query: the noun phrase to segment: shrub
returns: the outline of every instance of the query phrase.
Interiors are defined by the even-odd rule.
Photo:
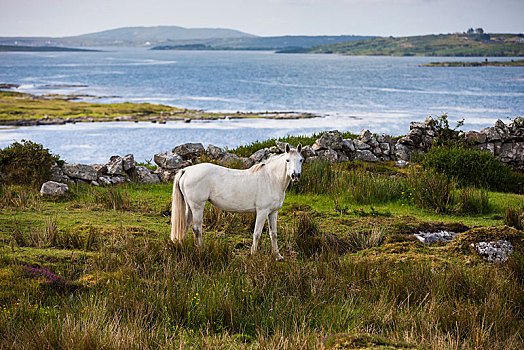
[[[524,176],[513,172],[490,153],[477,150],[469,149],[459,146],[452,147],[435,147],[429,152],[420,157],[420,162],[423,167],[427,169],[431,169],[444,174],[455,179],[460,185],[467,186],[487,187],[492,190],[510,192],[524,192]]]
[[[56,163],[61,163],[59,156],[53,155],[41,145],[30,141],[22,140],[21,143],[16,142],[5,148],[0,151],[0,181],[7,184],[24,184],[39,187],[44,182],[49,180],[51,176],[51,167]]]
[[[486,190],[474,188],[465,188],[457,192],[456,201],[456,209],[457,213],[466,214],[484,214],[490,212],[489,196]]]
[[[453,201],[453,192],[455,188],[455,182],[447,176],[433,171],[416,172],[414,169],[410,174],[409,179],[412,185],[412,197],[415,204],[422,208],[431,209],[438,213],[444,212],[448,211]]]

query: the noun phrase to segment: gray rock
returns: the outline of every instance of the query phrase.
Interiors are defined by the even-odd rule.
[[[474,144],[485,143],[487,139],[486,134],[483,134],[476,131],[466,131],[464,135],[465,139],[467,143],[472,145]]]
[[[62,168],[55,164],[55,165],[51,167],[51,175],[50,180],[52,181],[64,183],[75,183],[68,176],[64,174]]]
[[[340,151],[336,151],[337,155],[337,161],[340,162],[346,162],[350,160],[349,158],[344,152]]]
[[[217,159],[219,158],[225,153],[223,149],[222,148],[209,144],[206,150],[206,154],[212,159]]]
[[[167,151],[160,153],[154,155],[154,160],[157,165],[165,169],[176,170],[186,166],[186,162],[181,156],[177,154],[172,152]]]
[[[176,174],[177,170],[172,169],[168,169],[160,167],[158,167],[154,172],[159,178],[162,183],[172,183]]]
[[[57,182],[53,181],[46,181],[42,186],[40,190],[41,195],[46,196],[59,196],[63,195],[68,192],[69,189],[67,184]]]
[[[294,150],[297,148],[292,145],[288,143],[284,142],[276,141],[276,145],[281,153],[284,153],[286,149],[286,145],[290,147],[290,149]]]
[[[90,181],[97,180],[98,175],[96,170],[92,166],[83,164],[75,163],[65,163],[62,169],[64,174],[72,178],[81,180]]]
[[[161,182],[159,177],[158,175],[151,172],[150,170],[143,166],[137,166],[131,170],[130,175],[133,180],[138,183],[143,184],[158,184]]]
[[[178,146],[173,149],[172,152],[177,154],[185,160],[193,159],[198,157],[204,153],[204,148],[202,144],[200,143],[187,143]]]
[[[134,168],[135,166],[134,154],[128,154],[122,158],[123,164],[123,168],[125,172],[127,172]]]
[[[447,242],[445,243],[452,241],[459,234],[457,233],[446,231],[439,231],[437,232],[421,232],[414,234],[414,235],[418,240],[424,244],[431,244],[439,242]]]
[[[219,159],[218,163],[223,166],[228,167],[235,166],[239,164],[239,163],[243,163],[241,158],[235,154],[231,153],[224,153],[222,157]]]
[[[313,156],[306,158],[304,162],[305,163],[312,163],[318,161],[322,160],[321,159],[321,157],[317,156]]]
[[[489,142],[500,141],[502,138],[495,127],[488,127],[481,130],[480,133],[485,135],[486,137],[486,141]]]
[[[516,128],[524,128],[524,117],[516,117],[513,121],[512,125],[513,124]]]
[[[96,181],[91,181],[91,185],[96,186],[97,187],[101,185]]]
[[[122,157],[118,156],[110,156],[110,161],[106,164],[107,168],[107,174],[112,175],[122,175],[124,172],[123,160]]]
[[[315,151],[322,150],[330,149],[335,150],[342,150],[344,146],[343,141],[342,135],[338,130],[328,131],[323,133],[320,138],[316,140],[312,147]]]
[[[371,148],[371,146],[364,142],[360,140],[356,140],[354,143],[356,150],[370,150]]]
[[[355,147],[354,142],[352,139],[344,139],[343,142],[343,150],[346,152],[353,152],[355,151]]]
[[[382,155],[382,151],[380,147],[376,146],[378,147],[374,147],[372,151],[372,153],[376,155],[377,156],[378,156]]]
[[[377,140],[373,137],[366,143],[368,144],[373,148],[375,148],[379,146],[379,144]]]
[[[98,185],[102,185],[107,186],[112,184],[112,182],[111,177],[107,176],[103,175],[105,176],[100,176],[97,181],[100,184]]]
[[[398,160],[395,162],[395,166],[400,167],[404,167],[409,165],[409,162],[404,160]]]
[[[373,137],[373,134],[367,129],[365,129],[361,131],[358,137],[358,141],[359,140],[364,143],[368,143]]]
[[[362,161],[375,162],[380,160],[370,151],[368,150],[356,150],[354,154],[354,159]]]
[[[128,181],[128,179],[124,176],[113,176],[111,179],[112,184],[116,185],[118,184],[122,184]]]
[[[380,143],[379,146],[382,152],[382,154],[387,155],[389,155],[391,150],[390,144],[383,142],[385,143]]]
[[[240,159],[243,164],[244,164],[244,168],[249,168],[255,164],[255,162],[250,158],[245,157],[241,157]]]
[[[107,174],[107,168],[106,164],[91,164],[92,167],[96,170],[97,174],[98,177],[102,176],[105,174]]]
[[[311,146],[308,145],[303,147],[301,153],[303,157],[307,159],[308,158],[316,156],[316,152],[315,151]]]
[[[320,150],[316,151],[317,156],[318,156],[322,159],[329,161],[331,163],[336,163],[338,160],[338,155],[336,151],[332,149],[328,149],[326,150]]]
[[[509,255],[513,253],[513,247],[510,241],[500,240],[496,242],[483,242],[473,243],[469,246],[474,249],[484,260],[491,262],[503,262],[507,261]]]
[[[377,139],[378,142],[381,143],[391,143],[391,136],[386,134],[381,134]]]
[[[269,157],[269,152],[267,148],[263,148],[265,149],[261,149],[253,153],[249,158],[253,160],[256,163],[258,163],[264,160]]]
[[[411,158],[411,151],[408,147],[403,144],[399,143],[398,142],[395,146],[394,153],[395,157],[400,160],[404,160],[409,161]]]

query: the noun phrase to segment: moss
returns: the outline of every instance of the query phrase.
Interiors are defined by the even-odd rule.
[[[503,226],[491,227],[484,227],[474,228],[461,234],[453,241],[448,245],[448,249],[468,250],[471,243],[477,243],[483,241],[489,242],[492,241],[505,240],[510,241],[516,250],[523,251],[524,247],[524,232],[508,226],[504,225]]]

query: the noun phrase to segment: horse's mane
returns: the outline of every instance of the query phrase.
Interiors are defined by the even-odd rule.
[[[283,154],[274,154],[262,162],[254,165],[250,168],[249,167],[249,171],[254,173],[257,172],[262,169],[265,165],[270,163],[278,159],[282,158],[285,154],[286,153],[281,153]],[[296,150],[292,150],[289,152],[297,152]]]

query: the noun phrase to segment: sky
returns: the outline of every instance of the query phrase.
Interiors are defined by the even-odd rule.
[[[404,36],[421,34],[462,32],[471,27],[476,28],[481,27],[488,33],[524,33],[524,0],[238,0],[0,0],[0,36],[70,36],[127,26],[144,26],[173,25],[191,28],[205,27],[210,28],[230,28],[261,36],[286,35],[355,35]]]

